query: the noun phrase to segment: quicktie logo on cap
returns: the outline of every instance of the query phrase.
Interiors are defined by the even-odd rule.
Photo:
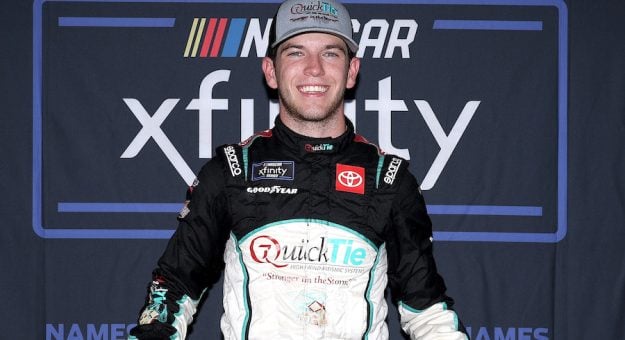
[[[304,4],[300,3],[296,4],[291,7],[291,14],[316,14],[331,15],[335,17],[338,15],[337,9],[330,4],[326,2],[316,1],[318,2],[312,2],[308,4]]]

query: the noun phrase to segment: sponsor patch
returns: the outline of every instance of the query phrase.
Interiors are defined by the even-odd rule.
[[[334,151],[335,147],[333,144],[329,143],[305,143],[304,146],[305,151],[309,153],[330,153]]]
[[[361,167],[341,164],[337,162],[336,169],[336,190],[339,191],[354,193],[359,194],[364,194],[365,188],[365,169]]]
[[[384,182],[390,185],[394,183],[397,173],[403,160],[399,158],[393,157],[389,165],[388,166],[384,175]]]
[[[186,217],[190,212],[190,210],[188,206],[190,202],[189,200],[186,200],[184,203],[183,207],[179,213],[178,216],[178,218],[182,219]]]
[[[294,161],[263,161],[265,162],[255,163],[252,166],[252,181],[265,180],[286,180],[290,181],[294,180]]]
[[[262,187],[258,186],[260,187],[248,187],[247,190],[248,193],[256,194],[257,193],[280,194],[297,194],[298,190],[297,188],[291,188],[279,186],[272,186]]]
[[[199,181],[196,177],[195,179],[192,184],[192,185],[188,187],[186,199],[189,200],[191,199],[192,194],[195,189],[199,184]]]
[[[238,176],[242,174],[242,170],[238,157],[236,153],[236,149],[232,146],[225,146],[224,150],[229,167],[231,173],[233,177],[234,177]]]
[[[326,309],[325,305],[321,302],[315,300],[307,305],[304,313],[300,314],[299,319],[308,324],[316,326],[324,326],[327,324],[326,313]]]
[[[166,295],[168,291],[166,288],[162,288],[161,284],[165,281],[158,276],[151,284],[149,298],[149,304],[142,312],[139,319],[139,324],[142,325],[150,324],[156,321],[161,322],[166,322],[168,313],[167,306],[165,302],[167,298]]]

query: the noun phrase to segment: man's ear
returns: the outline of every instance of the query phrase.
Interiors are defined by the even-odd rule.
[[[360,65],[360,59],[356,57],[353,57],[349,62],[347,79],[346,86],[347,89],[350,89],[354,87],[356,83]]]
[[[269,87],[273,89],[277,89],[278,86],[276,78],[274,61],[270,58],[265,56],[262,60],[262,68],[266,82]]]

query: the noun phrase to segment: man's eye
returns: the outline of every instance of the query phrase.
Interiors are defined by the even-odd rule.
[[[286,55],[289,56],[299,56],[303,55],[303,53],[299,51],[294,51],[290,52]]]

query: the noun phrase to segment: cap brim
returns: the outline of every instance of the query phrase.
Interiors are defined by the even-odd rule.
[[[275,41],[271,46],[273,48],[277,47],[281,43],[299,34],[316,32],[332,34],[344,40],[350,51],[355,54],[358,50],[358,45],[352,38],[340,33],[335,30],[319,28],[300,28],[286,33],[282,36],[280,40]]]

